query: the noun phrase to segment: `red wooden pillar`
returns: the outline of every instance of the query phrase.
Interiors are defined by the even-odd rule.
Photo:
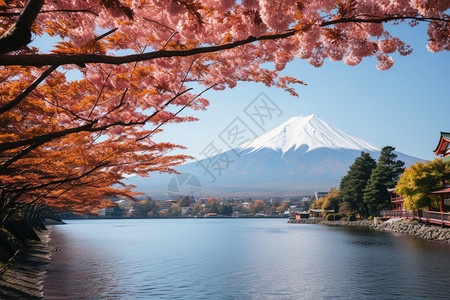
[[[440,198],[440,209],[441,213],[443,213],[445,209],[444,200],[444,195],[441,195]]]

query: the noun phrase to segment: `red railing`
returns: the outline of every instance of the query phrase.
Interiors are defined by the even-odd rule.
[[[431,211],[424,211],[426,210],[418,211],[396,210],[386,210],[381,212],[382,218],[397,218],[416,219],[418,220],[436,224],[441,224],[450,225],[450,213]]]
[[[383,218],[411,218],[411,220],[414,216],[414,212],[401,210],[386,210],[381,212]]]
[[[394,197],[396,198],[391,198],[391,203],[399,203],[404,202],[404,198],[400,197]]]

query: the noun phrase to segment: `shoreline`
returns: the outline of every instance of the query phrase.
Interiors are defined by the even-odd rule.
[[[51,225],[49,229],[37,232],[37,234],[42,241],[31,241],[28,249],[22,250],[7,269],[0,280],[0,299],[44,299],[43,286],[48,266],[51,258],[52,250],[50,243],[50,239]]]
[[[416,220],[404,219],[400,218],[398,219],[391,219],[386,221],[382,221],[378,219],[370,220],[344,221],[346,220],[332,221],[327,221],[324,219],[312,219],[290,220],[287,223],[300,224],[318,224],[330,226],[352,226],[367,227],[375,230],[386,231],[411,235],[428,240],[438,241],[446,243],[450,243],[450,228],[441,227],[437,225],[433,225],[421,223]]]

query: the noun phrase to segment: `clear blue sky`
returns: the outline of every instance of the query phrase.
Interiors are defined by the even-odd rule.
[[[375,58],[366,59],[359,65],[352,67],[340,62],[332,62],[327,59],[322,67],[316,68],[301,60],[289,64],[283,74],[295,77],[306,82],[308,86],[297,85],[296,89],[300,96],[294,97],[280,89],[266,87],[262,84],[240,83],[236,88],[223,91],[209,91],[204,95],[211,103],[207,111],[196,112],[186,109],[182,114],[197,116],[201,121],[187,124],[168,124],[163,126],[164,132],[155,136],[155,141],[169,141],[189,147],[183,153],[202,158],[200,152],[212,142],[223,151],[229,150],[228,146],[220,139],[220,134],[234,119],[239,118],[244,122],[258,135],[262,134],[294,116],[316,114],[351,134],[381,147],[388,145],[394,146],[398,151],[424,159],[431,160],[435,158],[433,151],[438,142],[440,131],[450,131],[450,56],[449,52],[431,53],[426,48],[426,28],[425,24],[412,28],[405,24],[399,26],[390,26],[392,34],[398,36],[414,48],[413,53],[405,57],[394,55],[395,64],[390,70],[380,71],[376,69],[377,62]],[[246,107],[262,92],[275,102],[282,112],[280,116],[274,116],[262,129],[253,123],[244,112]],[[36,45],[44,51],[48,51],[55,40],[47,38],[35,40]]]
[[[316,68],[299,59],[288,66],[284,73],[305,81],[309,86],[296,86],[300,97],[296,98],[277,88],[268,88],[261,84],[240,83],[236,88],[223,91],[211,91],[204,95],[211,101],[208,111],[196,112],[186,110],[185,115],[191,114],[199,118],[198,122],[187,124],[167,125],[162,128],[166,131],[157,137],[158,141],[170,141],[189,147],[184,153],[200,158],[202,150],[211,142],[223,150],[228,150],[228,146],[220,139],[220,134],[237,116],[259,135],[275,127],[293,116],[315,114],[355,136],[381,147],[388,145],[394,146],[398,151],[424,159],[431,160],[435,158],[433,151],[438,142],[440,131],[450,131],[450,56],[448,52],[430,53],[425,47],[427,38],[424,25],[412,29],[406,25],[394,26],[397,35],[414,48],[413,53],[405,57],[394,55],[395,64],[389,71],[380,71],[376,69],[376,59],[366,59],[359,65],[354,67],[348,66],[341,62],[332,62],[327,60],[321,68]],[[281,111],[281,116],[275,116],[262,129],[249,119],[243,110],[262,92],[278,105]]]

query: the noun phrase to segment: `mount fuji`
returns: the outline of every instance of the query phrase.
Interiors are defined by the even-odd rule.
[[[358,138],[354,137],[335,126],[325,121],[316,115],[293,117],[279,126],[254,140],[246,147],[240,150],[250,150],[250,152],[258,151],[264,149],[270,149],[283,154],[290,151],[297,151],[302,148],[307,152],[322,148],[334,149],[336,150],[343,149],[363,151],[380,151],[380,148]]]
[[[204,196],[252,197],[257,196],[287,196],[302,193],[309,193],[320,190],[327,190],[332,187],[338,187],[341,177],[345,175],[349,167],[362,151],[370,153],[375,159],[379,156],[381,148],[349,134],[315,115],[293,117],[277,127],[253,140],[245,145],[207,158],[182,165],[175,169],[184,175],[177,177],[177,181],[193,181],[197,183],[189,188],[201,189]],[[150,178],[133,177],[128,180],[127,184],[137,185],[137,190],[150,195],[158,196],[167,195],[167,188],[171,179],[173,184],[174,176],[165,174],[150,174]],[[406,166],[423,160],[396,151],[399,160],[404,161]]]

